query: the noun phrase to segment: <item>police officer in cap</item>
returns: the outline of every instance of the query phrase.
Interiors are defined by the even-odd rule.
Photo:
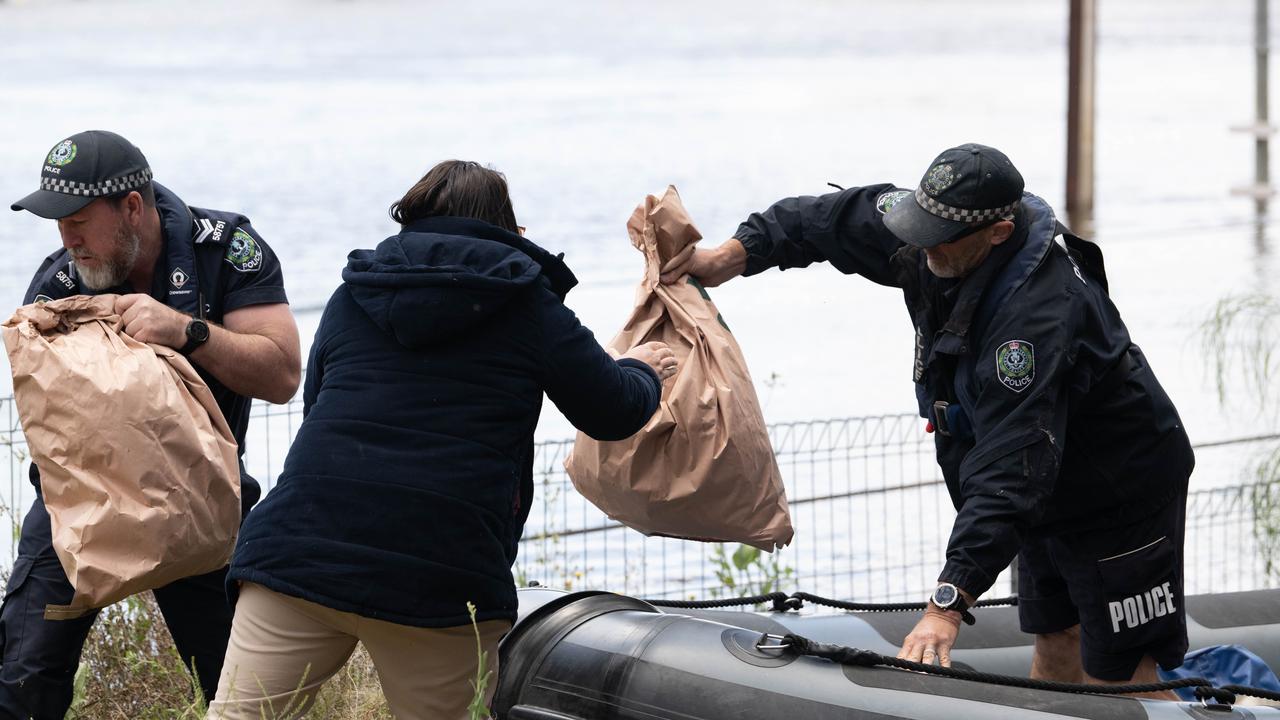
[[[251,398],[286,403],[296,391],[301,374],[299,341],[276,256],[241,214],[192,208],[156,181],[143,154],[125,138],[107,131],[86,131],[61,140],[47,153],[42,169],[39,189],[11,206],[56,221],[63,247],[43,261],[26,294],[26,303],[84,294],[115,293],[124,331],[140,341],[168,346],[186,355],[211,389],[243,452]],[[70,620],[45,620],[44,606],[68,604],[74,593],[51,545],[50,520],[39,493],[39,469],[32,465],[30,474],[38,496],[23,523],[18,553],[0,612],[3,661],[0,665],[0,718],[62,719],[69,706],[82,647],[97,613]],[[206,698],[213,699],[229,635],[232,612],[225,598],[225,570],[188,578],[153,591],[185,666],[194,668]],[[242,510],[247,511],[262,493],[257,483],[241,467]]]
[[[962,623],[974,621],[969,609],[1017,555],[1021,629],[1037,636],[1031,676],[1066,681],[1112,683],[1155,681],[1156,667],[1177,668],[1187,648],[1182,561],[1185,499],[1194,456],[1177,412],[1111,302],[1099,247],[1069,233],[1042,199],[1024,191],[1022,176],[1004,154],[991,147],[968,143],[940,153],[914,189],[881,184],[782,200],[743,222],[731,239],[714,249],[690,249],[670,262],[662,279],[670,284],[691,273],[709,287],[775,267],[783,270],[825,261],[842,271],[902,290],[915,330],[914,379],[920,413],[935,436],[936,454],[957,512],[937,586],[920,621],[905,640],[899,657],[947,665]]]

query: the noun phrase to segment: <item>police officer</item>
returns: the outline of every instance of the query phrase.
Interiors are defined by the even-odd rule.
[[[1023,178],[1005,155],[990,147],[969,143],[939,154],[914,190],[874,184],[813,197],[788,198],[750,216],[720,248],[690,250],[670,262],[662,281],[675,282],[688,272],[712,287],[734,277],[827,261],[843,272],[902,289],[915,329],[914,380],[920,412],[935,435],[937,457],[957,513],[941,574],[922,618],[904,642],[900,657],[946,665],[962,622],[973,622],[968,609],[1017,555],[1022,630],[1037,635],[1031,676],[1068,681],[1155,681],[1157,665],[1177,668],[1188,645],[1181,584],[1185,497],[1194,456],[1180,419],[1110,300],[1099,247],[1070,234],[1043,200],[1023,190]]]
[[[296,391],[301,373],[299,341],[276,256],[241,214],[192,208],[153,179],[144,155],[125,138],[107,131],[86,131],[61,140],[45,157],[39,189],[11,206],[56,221],[64,247],[45,259],[26,293],[26,303],[84,294],[119,293],[115,309],[122,317],[124,331],[140,341],[169,346],[186,355],[211,389],[243,452],[251,397],[283,404]],[[82,647],[97,613],[71,620],[45,620],[44,606],[69,604],[74,592],[51,546],[50,519],[39,493],[38,469],[32,464],[31,475],[38,495],[22,526],[19,549],[0,612],[3,657],[0,666],[0,718],[61,719],[69,707]],[[154,595],[185,665],[194,667],[206,699],[213,699],[229,635],[232,613],[224,592],[225,569],[155,588]],[[261,494],[257,483],[241,466],[242,511],[247,511]]]

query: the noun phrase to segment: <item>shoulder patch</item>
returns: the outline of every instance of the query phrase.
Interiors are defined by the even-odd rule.
[[[1023,340],[1010,340],[999,346],[996,351],[996,377],[1004,385],[1015,392],[1021,392],[1031,385],[1034,379],[1035,373],[1034,348],[1032,344]]]
[[[882,214],[886,213],[895,205],[904,198],[912,194],[912,192],[907,190],[895,190],[882,193],[876,198],[875,205],[876,209]]]
[[[48,302],[50,302],[54,299],[44,294],[38,294],[34,299],[34,304],[42,304]]]
[[[228,243],[225,261],[239,272],[256,272],[261,269],[263,261],[263,251],[254,238],[242,229],[236,229]]]

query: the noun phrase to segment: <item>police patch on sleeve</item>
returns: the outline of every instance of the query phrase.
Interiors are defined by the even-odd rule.
[[[875,207],[881,214],[885,214],[896,204],[905,197],[913,193],[907,190],[897,190],[895,191],[889,191],[882,193],[876,198]]]
[[[254,238],[242,229],[236,229],[233,234],[228,244],[225,259],[233,268],[240,272],[256,272],[261,269],[263,261],[263,251]]]
[[[1035,374],[1034,348],[1031,343],[1021,340],[1011,340],[999,346],[996,352],[996,376],[1001,383],[1015,392],[1021,392],[1031,385]]]

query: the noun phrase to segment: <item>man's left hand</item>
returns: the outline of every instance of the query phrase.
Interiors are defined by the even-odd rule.
[[[115,302],[114,309],[122,318],[124,332],[140,342],[157,344],[176,349],[182,348],[186,343],[186,328],[192,318],[163,304],[146,294],[134,293],[119,296]]]
[[[930,664],[936,661],[944,667],[951,666],[950,651],[954,644],[958,635],[961,618],[958,612],[940,610],[930,604],[923,616],[909,635],[905,639],[897,658]]]

